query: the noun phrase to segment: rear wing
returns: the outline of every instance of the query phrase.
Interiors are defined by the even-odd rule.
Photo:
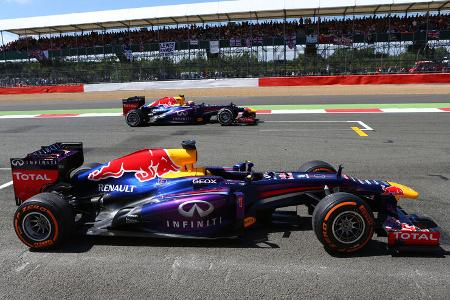
[[[42,146],[41,149],[31,153],[23,158],[10,158],[16,204],[18,205],[35,195],[44,191],[49,187],[62,182],[68,182],[71,171],[81,166],[84,162],[83,147],[82,143],[56,143],[49,146]]]
[[[127,115],[129,111],[140,108],[141,107],[144,105],[145,105],[145,97],[143,96],[135,96],[127,99],[123,99],[122,101],[123,107],[123,115],[125,116]]]

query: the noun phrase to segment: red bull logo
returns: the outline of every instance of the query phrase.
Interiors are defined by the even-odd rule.
[[[120,178],[126,173],[135,173],[135,177],[141,182],[145,182],[164,175],[170,172],[176,172],[180,170],[180,167],[173,162],[166,150],[162,149],[156,150],[142,150],[124,157],[112,161],[98,170],[94,171],[88,175],[88,180],[98,181],[109,178]]]
[[[404,195],[403,190],[401,188],[394,186],[389,186],[384,189],[384,194],[387,195],[393,195],[400,196]]]

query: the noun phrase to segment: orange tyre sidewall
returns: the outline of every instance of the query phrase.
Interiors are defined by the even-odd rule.
[[[328,212],[321,225],[321,228],[323,240],[326,246],[335,251],[349,253],[357,251],[367,245],[372,238],[374,231],[374,219],[367,210],[364,205],[358,204],[352,201],[341,203],[331,208]],[[333,235],[332,228],[332,224],[334,220],[334,216],[343,211],[344,209],[351,210],[356,212],[364,219],[366,228],[363,237],[353,245],[348,248],[343,248],[338,245]]]
[[[14,225],[15,231],[20,240],[26,245],[31,248],[38,249],[48,248],[54,246],[57,242],[60,234],[60,230],[59,225],[55,216],[49,209],[41,205],[37,204],[30,204],[23,207],[16,212],[14,219]],[[43,241],[38,242],[34,242],[28,239],[24,233],[21,225],[22,221],[26,214],[31,212],[38,212],[46,215],[51,223],[52,227],[51,229],[51,233],[48,239]]]

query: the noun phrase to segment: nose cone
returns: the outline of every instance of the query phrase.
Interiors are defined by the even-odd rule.
[[[387,182],[391,185],[385,189],[385,192],[394,196],[397,198],[403,198],[416,199],[419,197],[419,193],[413,189],[407,186],[393,182]]]

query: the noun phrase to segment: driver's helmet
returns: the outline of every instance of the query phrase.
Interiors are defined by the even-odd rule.
[[[183,106],[185,105],[185,96],[183,95],[179,95],[173,98],[176,100],[176,101],[178,105]]]

